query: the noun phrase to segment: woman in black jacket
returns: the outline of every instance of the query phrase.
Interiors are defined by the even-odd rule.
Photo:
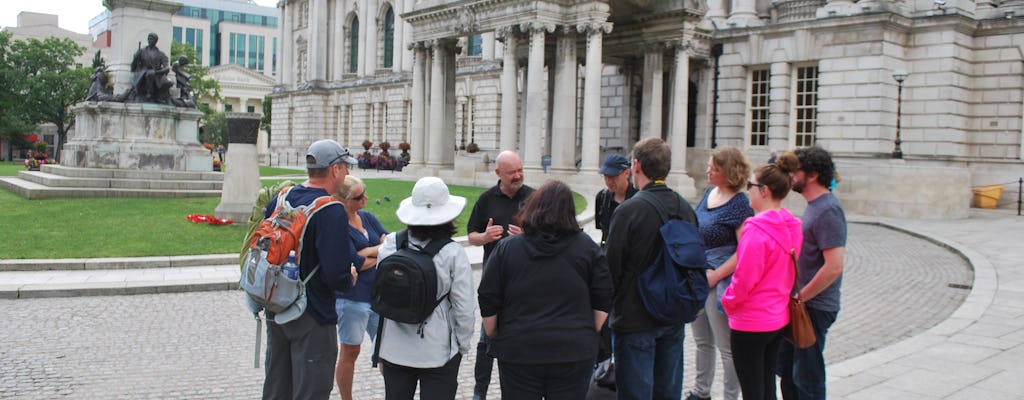
[[[567,185],[558,181],[548,181],[529,197],[516,218],[525,234],[505,238],[498,243],[487,262],[478,292],[480,308],[486,331],[491,339],[490,354],[498,360],[502,397],[508,399],[585,399],[598,347],[598,333],[606,318],[611,305],[612,285],[606,259],[597,244],[581,230],[575,218],[575,211],[571,191]]]

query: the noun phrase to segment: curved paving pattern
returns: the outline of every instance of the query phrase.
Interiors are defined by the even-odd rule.
[[[255,322],[246,315],[239,291],[219,291],[126,296],[0,300],[0,395],[0,399],[148,399],[185,398],[222,399],[259,398],[263,369],[252,368]],[[944,320],[960,305],[969,290],[949,288],[949,284],[971,284],[971,273],[964,259],[929,241],[873,225],[851,224],[846,275],[844,285],[844,308],[830,336],[828,355],[831,362],[846,359],[912,336]],[[357,398],[383,399],[382,379],[369,365],[370,345],[366,347],[357,365],[356,394]],[[471,398],[473,353],[460,368],[460,398]],[[685,386],[692,384],[693,347],[688,337]],[[501,397],[496,382],[491,387],[492,398]]]

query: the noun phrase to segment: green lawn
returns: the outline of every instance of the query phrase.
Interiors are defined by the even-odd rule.
[[[0,231],[0,259],[126,257],[230,253],[238,251],[246,229],[240,226],[214,226],[189,222],[185,217],[189,214],[212,214],[220,201],[219,197],[183,199],[148,199],[136,198],[27,200],[9,191],[0,190],[0,207],[5,228]],[[368,197],[367,209],[377,215],[387,229],[394,231],[402,228],[394,213],[402,199],[409,196],[414,182],[382,179],[367,179]],[[464,235],[466,222],[477,197],[485,189],[452,185],[450,189],[452,194],[467,197],[467,206],[456,222],[460,235]],[[585,206],[585,198],[575,193],[574,198],[579,213]],[[0,173],[9,174],[8,164],[3,164]],[[278,180],[263,182],[268,185]],[[17,168],[9,175],[16,175]]]
[[[20,163],[14,163],[7,161],[3,162],[0,162],[0,176],[17,176],[18,172],[26,170],[25,166]]]

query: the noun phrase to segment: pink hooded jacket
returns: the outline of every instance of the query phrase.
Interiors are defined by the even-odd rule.
[[[728,317],[730,329],[748,332],[769,332],[778,330],[789,324],[788,302],[794,282],[795,268],[788,252],[793,248],[798,259],[802,241],[801,221],[785,209],[764,211],[745,221],[737,250],[737,266],[730,285],[724,292],[721,302]]]

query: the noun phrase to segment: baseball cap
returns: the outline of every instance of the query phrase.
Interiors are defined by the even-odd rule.
[[[327,139],[314,142],[309,148],[306,154],[307,158],[306,169],[322,169],[341,162],[345,162],[349,164],[357,164],[357,160],[352,157],[347,149],[343,147],[334,140]],[[307,157],[312,157],[312,163]]]
[[[602,174],[608,176],[618,176],[623,171],[629,169],[629,161],[622,154],[615,153],[607,155],[599,171]]]

